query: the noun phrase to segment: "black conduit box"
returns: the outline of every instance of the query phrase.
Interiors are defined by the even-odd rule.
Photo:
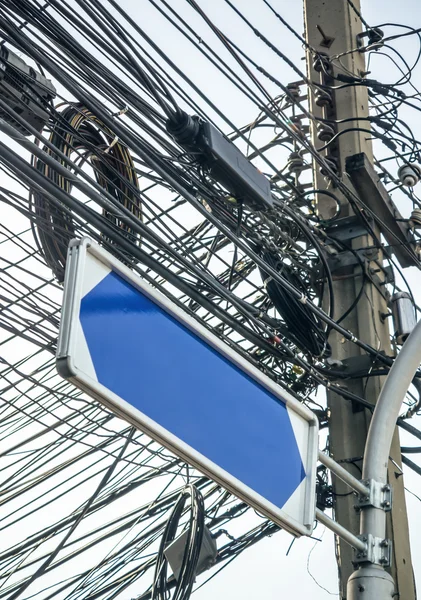
[[[3,45],[0,49],[0,98],[14,111],[20,115],[24,120],[38,131],[42,130],[48,122],[49,117],[48,106],[51,101],[56,95],[56,91],[52,83],[39,72],[25,63],[21,58]],[[0,117],[17,129],[25,135],[30,135],[29,131],[6,110],[0,109]]]
[[[243,153],[213,125],[201,119],[197,116],[191,116],[182,110],[166,121],[166,129],[172,136],[187,152],[192,153],[197,161],[225,188],[239,201],[258,210],[264,210],[273,207],[273,198],[269,179],[255,167]]]
[[[271,193],[270,183],[267,177],[260,172],[234,144],[228,140],[214,127],[206,121],[202,126],[202,135],[201,144],[207,155],[207,165],[211,173],[220,183],[234,194],[237,199],[258,209],[269,208],[273,206],[273,199]]]

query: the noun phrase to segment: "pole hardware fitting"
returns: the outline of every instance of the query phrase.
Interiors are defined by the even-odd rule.
[[[377,27],[371,28],[362,33],[356,35],[357,40],[357,44],[359,48],[359,52],[366,52],[369,50],[379,50],[384,44],[383,40],[384,36],[383,30]],[[364,45],[364,39],[366,37],[368,38],[367,45]]]
[[[370,268],[370,264],[379,258],[379,254],[378,250],[364,249],[364,248],[352,251],[348,251],[336,252],[328,239],[325,248],[330,255],[327,259],[329,269],[332,275],[350,274],[348,276],[356,276],[361,275],[361,267],[365,274],[371,281],[372,283],[380,288],[389,283],[393,283],[394,279],[393,268],[389,265],[384,266],[381,273],[376,269]],[[314,279],[318,280],[325,277],[325,268],[321,260],[314,268],[313,275]],[[354,267],[360,268],[352,275]]]
[[[308,98],[307,91],[302,92],[300,88],[306,84],[302,79],[301,81],[291,82],[287,84],[287,96],[285,100],[286,105],[292,106],[296,103],[302,102]]]
[[[323,142],[328,142],[335,136],[336,132],[334,128],[330,125],[326,123],[319,121],[316,126],[317,136],[318,139]]]
[[[421,169],[418,165],[414,164],[403,164],[399,169],[397,174],[400,181],[404,186],[411,188],[415,186],[419,182],[421,178]]]
[[[286,166],[288,171],[298,175],[304,170],[305,164],[303,157],[299,152],[293,152],[288,156],[288,161]]]
[[[331,272],[333,274],[347,268],[352,267],[361,266],[366,267],[366,263],[377,259],[379,255],[377,250],[373,251],[364,249],[360,249],[352,252],[348,251],[338,252],[327,259],[328,265]],[[323,265],[318,263],[317,268],[323,274]]]
[[[332,69],[332,65],[331,60],[328,54],[320,52],[314,56],[313,61],[313,67],[315,71],[320,72],[324,71],[324,73],[330,73]]]
[[[322,108],[325,107],[333,107],[334,102],[332,93],[328,90],[326,90],[322,88],[317,88],[315,91],[315,101],[316,105]]]
[[[380,509],[389,512],[392,507],[392,488],[389,484],[385,484],[371,479],[369,480],[363,480],[362,482],[368,489],[368,495],[360,495],[358,498],[356,508],[358,510],[363,510],[368,507]]]
[[[298,101],[299,98],[301,94],[301,90],[300,89],[303,82],[292,82],[286,85],[287,89],[290,96],[294,101]]]
[[[328,358],[326,362],[329,368],[336,370],[342,370],[344,375],[348,377],[359,375],[362,377],[371,369],[376,368],[383,368],[383,363],[378,359],[374,359],[368,355],[356,355],[358,356],[348,357],[339,361],[333,357]],[[384,355],[384,353],[380,352],[378,353]]]
[[[320,173],[325,177],[329,179],[330,178],[330,174],[328,170],[328,168],[332,171],[333,171],[335,175],[338,175],[339,171],[338,163],[338,159],[334,156],[333,155],[329,155],[324,157],[325,165],[320,166],[319,169]]]
[[[346,217],[342,217],[334,219],[327,223],[326,232],[329,237],[336,239],[340,241],[347,242],[358,237],[364,236],[368,234],[367,225],[359,216],[353,215]],[[369,224],[374,226],[374,221],[368,217]]]
[[[356,566],[366,563],[380,566],[384,568],[391,566],[392,546],[392,540],[375,537],[371,534],[358,535],[358,539],[362,540],[366,545],[366,550],[355,550],[354,555],[353,564]]]
[[[330,48],[335,39],[334,37],[327,36],[322,29],[320,25],[317,24],[316,27],[322,37],[322,40],[319,45],[322,47],[326,48]]]

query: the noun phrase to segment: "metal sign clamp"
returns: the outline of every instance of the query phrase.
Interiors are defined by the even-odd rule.
[[[365,563],[387,567],[391,565],[391,540],[373,536],[369,533],[358,536],[358,538],[366,544],[365,550],[356,550],[354,557],[354,565]],[[361,481],[367,487],[368,494],[359,494],[355,508],[359,511],[369,508],[373,508],[388,512],[392,509],[392,487],[387,484],[371,479]]]
[[[366,550],[356,550],[355,553],[353,562],[355,567],[363,563],[368,563],[385,567],[389,567],[391,564],[392,544],[391,540],[379,538],[369,534],[365,534],[357,537],[360,539],[366,544]]]
[[[358,511],[368,507],[372,507],[384,510],[385,512],[389,512],[392,507],[392,489],[390,485],[386,484],[371,479],[369,480],[363,480],[362,483],[367,487],[368,493],[367,495],[361,494],[358,497],[357,503],[355,507]]]

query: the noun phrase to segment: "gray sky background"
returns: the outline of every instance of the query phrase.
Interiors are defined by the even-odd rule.
[[[315,539],[303,538],[295,540],[284,531],[260,542],[229,564],[208,583],[193,594],[194,600],[252,600],[264,598],[270,600],[286,597],[309,598],[313,600],[324,600],[338,595],[337,575],[333,535],[319,524],[314,532]],[[228,90],[224,78],[208,66],[175,31],[146,0],[119,0],[119,2],[165,51],[237,126],[245,125],[256,118],[256,106],[234,91],[232,85]],[[250,32],[248,28],[236,18],[223,0],[199,0],[200,5],[217,25],[234,41],[244,44],[244,38],[251,41],[247,48],[250,55],[258,57],[260,64],[267,65],[283,84],[298,80],[299,76]],[[305,72],[304,52],[300,43],[264,6],[261,0],[234,0],[244,13],[296,65]],[[401,23],[421,28],[421,0],[362,0],[363,17],[373,26],[383,23]],[[421,478],[411,472],[405,472],[405,486],[420,499],[408,492],[407,497],[416,582],[421,590],[421,540],[418,534],[418,515],[421,508]],[[302,0],[271,0],[274,7],[299,33],[303,33]],[[189,14],[189,24],[194,23],[199,34],[220,52],[224,51],[204,23],[188,9],[186,0],[167,0],[180,15]],[[374,56],[371,61],[372,76],[387,83],[391,83],[400,77],[398,71],[380,56]],[[415,59],[418,49],[417,40],[414,36],[394,44],[410,63]],[[421,303],[421,275],[409,268],[406,272],[417,300]],[[421,139],[421,113],[412,111],[401,115],[408,118],[416,138]],[[421,66],[417,66],[413,76],[414,83],[421,88]],[[198,577],[198,585],[217,572],[215,568]],[[279,88],[265,80],[265,87],[273,94],[279,94]],[[407,436],[401,440],[406,445],[418,445],[414,439]],[[397,29],[385,27],[386,35],[398,33]],[[421,429],[421,418],[414,418],[412,423]],[[138,593],[145,589],[142,582]],[[231,65],[236,64],[226,55]],[[416,457],[410,457],[415,461],[421,463]],[[324,32],[329,35],[327,25]],[[343,0],[329,0],[333,3]],[[413,119],[418,113],[420,118]]]

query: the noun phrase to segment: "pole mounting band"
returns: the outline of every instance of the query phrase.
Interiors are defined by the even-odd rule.
[[[357,537],[360,539],[366,544],[366,550],[356,550],[354,554],[354,558],[353,562],[355,566],[365,563],[387,567],[391,566],[392,544],[391,540],[375,537],[370,534],[365,534]]]
[[[392,488],[389,484],[385,484],[371,479],[369,480],[361,481],[367,488],[370,494],[366,495],[359,495],[355,508],[358,510],[362,510],[368,507],[372,507],[384,510],[385,512],[389,512],[392,507]]]

